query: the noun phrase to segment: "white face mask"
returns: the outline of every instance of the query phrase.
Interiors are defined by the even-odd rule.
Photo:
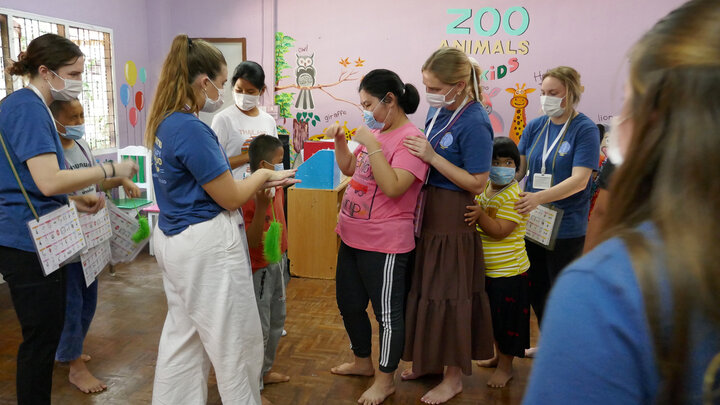
[[[224,102],[223,91],[215,86],[211,79],[210,82],[214,88],[215,87],[218,92],[218,100],[213,100],[209,98],[205,90],[205,96],[206,98],[205,103],[201,111],[208,113],[212,113],[220,109]]]
[[[562,115],[565,111],[561,104],[564,97],[544,96],[544,95],[540,97],[541,107],[543,112],[550,117],[558,117]]]
[[[83,88],[83,84],[82,80],[77,80],[67,79],[60,76],[52,70],[50,72],[59,78],[64,81],[64,88],[58,90],[53,87],[49,80],[46,80],[50,86],[51,94],[54,100],[65,101],[77,100]]]
[[[607,135],[608,139],[607,156],[614,165],[619,166],[624,162],[624,152],[620,145],[620,137],[623,136],[618,127],[629,118],[623,118],[616,116],[611,118],[609,131]]]
[[[447,93],[443,94],[426,93],[426,99],[428,103],[431,107],[440,108],[448,106],[455,102],[456,97],[453,97],[451,100],[447,101],[445,99],[453,90],[455,87],[454,85]]]
[[[254,95],[242,94],[234,92],[233,94],[236,106],[243,111],[249,111],[256,107],[259,103],[260,95]]]

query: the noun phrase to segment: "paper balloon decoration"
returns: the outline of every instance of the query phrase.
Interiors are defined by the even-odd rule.
[[[129,111],[129,118],[130,124],[134,127],[136,126],[138,119],[138,111],[136,108],[132,107]]]
[[[120,88],[120,96],[122,104],[126,107],[127,107],[130,101],[131,91],[130,87],[126,84],[122,84]]]
[[[140,111],[142,111],[144,107],[144,95],[142,91],[137,91],[135,95],[135,104],[136,108]]]
[[[147,78],[146,69],[144,68],[140,68],[138,72],[138,76],[141,83],[145,83]]]
[[[134,86],[136,82],[137,78],[137,69],[135,63],[132,61],[127,61],[125,65],[125,71],[124,69],[125,77],[125,78],[127,82],[130,86]]]

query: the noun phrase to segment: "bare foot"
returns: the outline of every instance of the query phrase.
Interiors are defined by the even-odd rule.
[[[505,354],[500,352],[498,356],[498,360],[497,367],[494,373],[487,383],[488,386],[495,388],[502,388],[506,386],[509,381],[513,378],[513,365],[514,356]]]
[[[357,402],[363,405],[379,405],[386,399],[395,392],[394,373],[381,373],[374,381],[373,385],[364,392]]]
[[[356,359],[356,362],[346,363],[332,368],[331,371],[333,374],[342,375],[373,376],[375,373],[375,371],[371,361],[368,359]],[[361,361],[366,360],[368,361]]]
[[[427,393],[421,398],[421,402],[428,404],[441,404],[445,403],[461,392],[463,391],[462,382],[458,374],[456,377],[450,378],[446,375],[442,382]]]
[[[286,375],[271,371],[270,371],[263,376],[263,384],[267,385],[268,384],[281,383],[290,381],[290,377]]]
[[[425,376],[432,375],[441,375],[443,374],[443,370],[442,368],[436,371],[429,372],[425,373],[416,373],[411,369],[413,368],[409,368],[404,370],[401,374],[401,378],[403,381],[414,380]]]
[[[103,383],[92,375],[87,368],[81,357],[70,362],[69,381],[84,393],[96,393],[104,390],[108,387]]]
[[[485,368],[493,368],[497,367],[498,363],[498,358],[497,356],[493,358],[486,360],[480,360],[476,362],[477,366]]]
[[[272,405],[272,402],[268,400],[268,399],[261,395],[261,397],[262,405]]]
[[[86,354],[82,353],[84,354],[81,354],[80,359],[81,359],[85,362],[87,362],[91,360],[92,358],[90,355]]]
[[[532,347],[530,348],[525,350],[525,357],[528,358],[534,358],[537,352],[537,347]]]

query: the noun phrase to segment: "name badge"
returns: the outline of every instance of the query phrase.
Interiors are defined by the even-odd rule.
[[[551,188],[552,184],[552,174],[546,174],[536,173],[533,177],[533,188],[537,189],[544,190]]]

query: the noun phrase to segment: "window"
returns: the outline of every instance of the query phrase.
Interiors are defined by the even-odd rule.
[[[117,144],[117,138],[114,93],[112,36],[112,30],[4,9],[0,9],[0,97],[4,97],[14,90],[21,88],[27,84],[25,78],[11,77],[4,72],[6,58],[15,60],[20,52],[25,51],[32,39],[47,33],[53,33],[64,36],[77,44],[85,55],[85,70],[83,76],[83,91],[79,98],[84,108],[86,132],[85,139],[96,155],[112,153]]]

